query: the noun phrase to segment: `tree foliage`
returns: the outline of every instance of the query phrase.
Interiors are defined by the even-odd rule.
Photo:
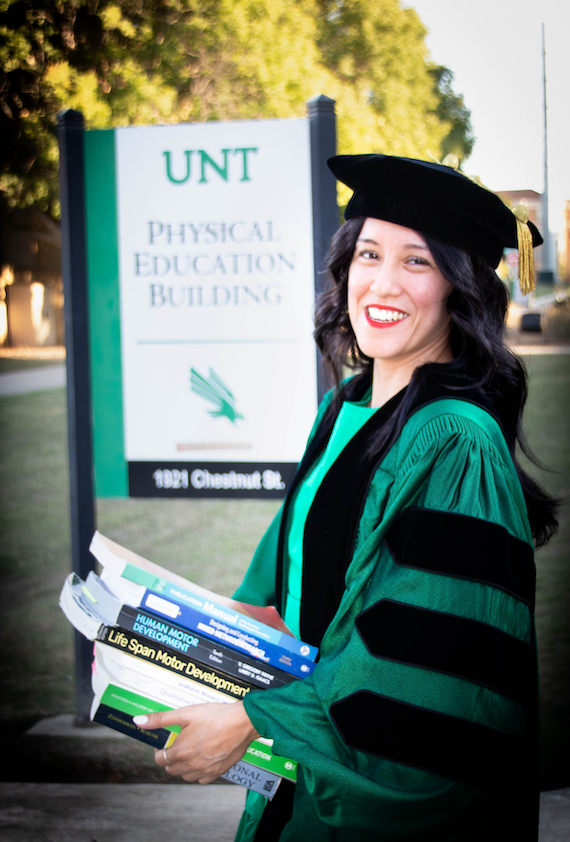
[[[307,100],[323,92],[337,101],[340,153],[374,151],[424,157],[441,157],[451,151],[465,158],[473,145],[467,108],[451,88],[452,74],[447,69],[432,65],[425,44],[425,30],[414,9],[403,9],[397,0],[199,0],[0,0],[0,189],[11,206],[35,206],[57,215],[57,149],[55,130],[57,111],[70,107],[82,111],[90,128],[149,123],[304,116]]]
[[[436,115],[443,122],[451,126],[441,144],[442,158],[449,154],[455,154],[461,159],[469,156],[472,151],[475,141],[470,122],[470,112],[465,105],[463,96],[455,94],[452,88],[453,72],[444,66],[435,66],[429,70],[435,82],[438,98],[436,110]]]

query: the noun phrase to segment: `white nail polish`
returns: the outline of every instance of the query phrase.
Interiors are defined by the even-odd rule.
[[[134,717],[133,718],[133,722],[138,726],[142,726],[146,724],[147,724],[149,718],[145,715],[138,715]]]

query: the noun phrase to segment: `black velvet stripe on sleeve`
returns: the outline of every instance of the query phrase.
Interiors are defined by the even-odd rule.
[[[396,563],[408,567],[480,582],[505,590],[534,608],[535,576],[533,549],[527,542],[515,538],[502,526],[469,516],[413,507],[402,511],[391,526],[386,538],[386,542]]]
[[[505,785],[524,775],[529,762],[524,750],[524,740],[473,722],[402,702],[368,691],[360,691],[332,705],[330,709],[331,717],[344,742],[351,748],[385,759],[422,769],[483,790],[492,790]]]
[[[475,682],[513,698],[528,708],[529,700],[529,678],[532,674],[533,651],[530,645],[489,624],[384,598],[359,615],[356,620],[357,629],[367,648],[374,656],[455,676]]]

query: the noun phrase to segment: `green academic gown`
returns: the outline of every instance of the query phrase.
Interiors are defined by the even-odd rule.
[[[320,659],[311,677],[280,688],[248,694],[244,707],[259,733],[274,740],[274,752],[299,761],[299,780],[290,798],[286,792],[263,812],[264,800],[250,797],[236,839],[326,842],[512,840],[531,842],[537,839],[536,660],[533,614],[535,577],[531,534],[521,487],[500,424],[471,392],[466,399],[450,398],[444,390],[412,409],[396,441],[375,460],[369,453],[370,427],[382,425],[401,399],[401,394],[349,442],[323,480],[307,516],[304,539],[300,631],[303,638],[320,646]],[[236,597],[255,604],[275,604],[284,612],[288,585],[288,541],[295,488],[261,542]],[[330,440],[330,395],[321,407],[300,472],[297,489]]]

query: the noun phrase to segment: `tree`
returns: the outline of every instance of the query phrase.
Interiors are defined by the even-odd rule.
[[[322,92],[337,100],[340,152],[347,153],[365,150],[408,155],[441,157],[449,151],[468,153],[472,145],[468,110],[451,88],[452,76],[446,68],[432,67],[425,45],[425,30],[414,10],[402,8],[397,0],[229,0],[0,0],[0,190],[10,206],[35,206],[57,218],[57,146],[55,136],[56,114],[61,108],[72,107],[82,111],[89,127],[100,128],[124,124],[304,116],[306,100]]]
[[[161,71],[160,45],[165,32],[176,17],[176,4],[159,0],[127,0],[121,5],[105,0],[0,0],[0,187],[10,205],[23,207],[35,205],[57,217],[57,145],[55,136],[56,114],[62,107],[74,107],[84,112],[90,126],[103,127],[123,122],[152,122],[185,116],[173,110],[178,94]],[[167,73],[171,68],[165,63]]]
[[[436,115],[441,121],[449,124],[450,128],[441,145],[442,158],[449,154],[456,154],[460,159],[465,159],[471,154],[475,141],[470,121],[471,112],[465,106],[463,96],[455,94],[452,88],[453,72],[444,66],[436,66],[429,69],[434,81],[438,97],[438,103],[436,109]]]

